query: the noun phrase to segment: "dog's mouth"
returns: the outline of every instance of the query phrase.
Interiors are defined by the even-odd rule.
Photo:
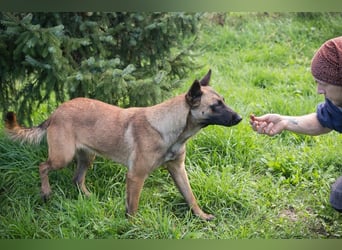
[[[237,115],[232,115],[234,116],[230,119],[228,119],[226,123],[218,124],[216,125],[221,125],[229,127],[234,126],[238,124],[242,121],[243,118],[240,115],[236,114]]]
[[[236,114],[233,118],[231,122],[230,126],[233,126],[239,124],[242,120],[243,119],[240,115]]]
[[[225,116],[217,115],[213,115],[205,119],[202,124],[204,128],[205,127],[209,125],[219,125],[229,127],[234,126],[241,122],[242,121],[242,117],[239,115],[235,113],[235,114]]]

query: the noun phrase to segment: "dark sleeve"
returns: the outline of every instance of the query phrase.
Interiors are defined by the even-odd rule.
[[[340,133],[342,133],[342,112],[339,108],[334,105],[327,98],[326,102],[322,103],[317,106],[317,116],[318,120],[322,126],[336,131]]]
[[[317,107],[317,116],[318,120],[323,127],[326,127],[332,129],[331,118],[328,112],[327,113],[326,103],[320,103]]]

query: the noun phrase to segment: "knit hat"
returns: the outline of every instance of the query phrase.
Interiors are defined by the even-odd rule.
[[[341,175],[332,186],[330,196],[330,202],[333,208],[338,211],[341,212],[342,212],[342,177]]]
[[[314,56],[312,60],[311,67],[311,71],[314,78],[321,81],[326,83],[335,85],[342,86],[342,35],[341,37],[337,37],[329,40],[324,43],[319,49]]]

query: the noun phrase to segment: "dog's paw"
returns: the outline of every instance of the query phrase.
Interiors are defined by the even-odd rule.
[[[203,220],[207,221],[211,221],[216,218],[215,217],[215,216],[211,214],[207,214],[203,212],[201,214],[197,214],[197,216]]]
[[[211,214],[205,214],[205,217],[203,219],[207,221],[211,221],[215,219],[215,216]]]
[[[51,192],[45,193],[41,192],[41,198],[44,203],[48,202],[49,198],[50,200]]]

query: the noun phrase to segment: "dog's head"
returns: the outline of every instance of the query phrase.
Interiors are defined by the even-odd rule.
[[[237,125],[242,119],[237,113],[224,103],[224,98],[217,93],[214,89],[209,86],[210,79],[211,75],[211,69],[209,71],[200,81],[196,80],[194,82],[189,90],[186,95],[186,100],[191,109],[191,113],[192,117],[196,123],[203,127],[210,125],[214,125],[231,126]]]

